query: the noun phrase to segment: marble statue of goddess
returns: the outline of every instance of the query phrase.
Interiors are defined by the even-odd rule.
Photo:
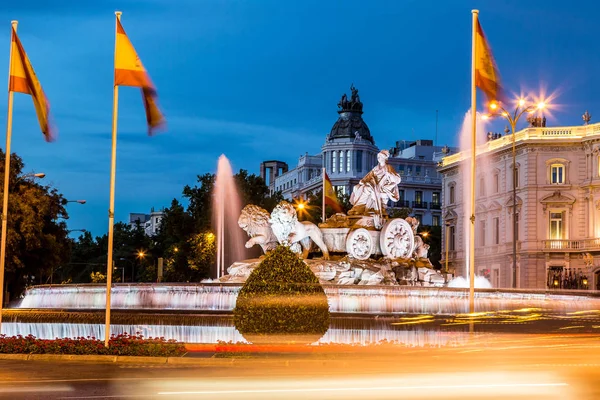
[[[401,181],[401,177],[392,166],[387,163],[389,156],[388,150],[383,150],[377,154],[378,165],[371,170],[354,188],[350,198],[350,202],[354,207],[347,213],[350,215],[368,215],[374,213],[381,216],[386,215],[385,208],[389,200],[395,201],[399,201],[399,192],[398,185]]]

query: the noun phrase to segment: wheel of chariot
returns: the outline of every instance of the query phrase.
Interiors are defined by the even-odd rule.
[[[367,229],[363,228],[359,228],[352,231],[348,235],[346,241],[346,250],[348,255],[353,258],[360,260],[365,260],[369,258],[372,253],[373,247],[373,239],[370,233]]]
[[[400,218],[387,221],[381,230],[380,239],[380,246],[383,255],[389,258],[409,258],[413,253],[415,242],[412,228],[408,222]]]

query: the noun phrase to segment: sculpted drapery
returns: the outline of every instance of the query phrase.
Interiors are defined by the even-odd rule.
[[[385,208],[388,201],[390,200],[395,202],[399,200],[399,192],[398,185],[401,181],[401,177],[390,164],[386,164],[390,154],[387,150],[383,150],[377,155],[378,165],[371,170],[354,188],[350,200],[353,207],[348,213],[350,215],[368,215],[374,213],[380,215],[385,215]]]

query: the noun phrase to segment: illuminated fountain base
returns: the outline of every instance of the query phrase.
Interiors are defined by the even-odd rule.
[[[411,346],[421,346],[436,347],[450,345],[457,345],[467,340],[468,332],[464,330],[449,332],[441,332],[437,329],[425,327],[410,327],[406,329],[396,329],[388,322],[362,322],[343,321],[339,319],[333,321],[328,331],[317,343],[353,344],[362,345],[380,343],[386,341]],[[189,343],[247,342],[234,326],[231,318],[224,318],[219,319],[209,318],[204,325],[158,325],[136,324],[117,324],[111,325],[111,333],[116,335],[126,332],[132,334],[140,334],[146,337],[163,337],[168,340],[173,339],[180,342]],[[89,337],[104,338],[104,324],[94,323],[55,323],[3,322],[2,327],[2,333],[8,336],[21,335],[25,336],[29,334],[42,339]]]
[[[450,315],[468,312],[468,290],[461,288],[447,288],[392,286],[365,286],[357,287],[324,285],[331,313],[398,314],[419,314]],[[221,311],[228,312],[233,310],[241,284],[166,284],[115,284],[111,292],[112,309],[129,310],[185,310],[199,312]],[[561,292],[542,290],[478,289],[475,294],[475,311],[515,310],[521,308],[538,308],[559,313],[594,310],[600,309],[600,296],[586,291]],[[105,286],[100,284],[85,284],[83,285],[67,285],[39,286],[28,289],[24,297],[15,307],[29,309],[105,309]]]

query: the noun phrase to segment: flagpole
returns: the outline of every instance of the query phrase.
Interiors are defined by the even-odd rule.
[[[471,95],[471,119],[472,127],[471,159],[470,211],[469,240],[469,257],[468,261],[469,269],[469,312],[474,313],[474,288],[475,266],[475,184],[476,176],[475,172],[476,166],[476,155],[477,139],[476,124],[477,120],[476,109],[476,55],[476,49],[478,14],[479,10],[472,10],[472,20],[473,24],[472,29],[472,72],[471,76],[472,80]]]
[[[14,92],[9,90],[8,95],[7,125],[6,134],[5,159],[4,177],[3,200],[1,232],[0,253],[0,335],[2,332],[2,314],[4,303],[4,285],[5,265],[6,253],[7,233],[8,211],[9,182],[10,180],[10,165],[12,125],[13,109],[13,102]],[[8,73],[9,79],[9,87],[10,89],[10,77],[13,53],[13,36],[11,31],[11,45],[9,56],[9,69]],[[10,22],[16,34],[18,21],[14,20]]]
[[[325,183],[326,175],[326,168],[322,168],[323,186],[322,205],[322,221],[324,224],[326,216],[325,208],[326,182]]]
[[[112,131],[111,165],[110,180],[109,215],[108,238],[107,272],[106,299],[105,341],[105,346],[108,347],[110,338],[111,293],[113,262],[114,217],[115,188],[116,168],[117,125],[118,109],[118,86],[114,83],[113,90],[113,108]],[[115,39],[115,61],[116,59],[116,45],[117,25],[121,18],[122,12],[116,11]]]

